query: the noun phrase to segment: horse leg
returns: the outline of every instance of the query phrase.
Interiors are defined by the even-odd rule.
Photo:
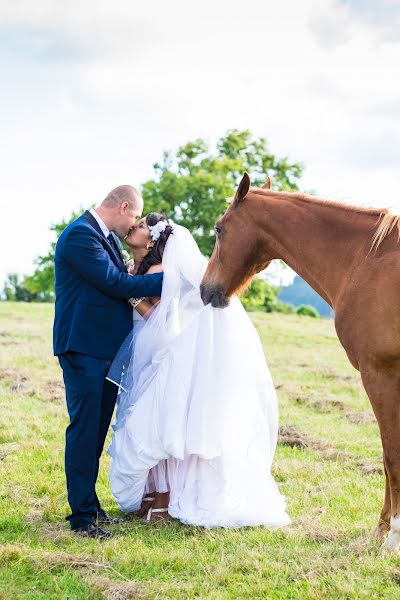
[[[388,536],[381,548],[394,551],[400,549],[400,399],[399,395],[400,385],[400,368],[382,371],[371,369],[361,370],[362,379],[378,422],[382,442],[386,480],[385,501],[381,512],[380,521],[377,527],[382,537],[387,527],[390,515],[390,530]]]
[[[382,542],[384,541],[386,535],[390,529],[391,504],[390,493],[390,487],[389,480],[385,464],[384,463],[385,477],[385,490],[384,503],[380,515],[379,521],[375,528],[371,531],[371,537],[375,538],[377,541]]]

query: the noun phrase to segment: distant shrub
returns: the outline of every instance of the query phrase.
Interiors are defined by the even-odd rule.
[[[279,288],[270,285],[263,279],[255,277],[250,285],[240,298],[242,303],[246,310],[262,310],[264,308],[267,312],[271,312],[267,307],[276,302],[276,298]]]
[[[320,315],[316,308],[312,306],[308,305],[299,305],[301,306],[297,307],[296,312],[297,314],[303,316],[307,316],[315,318],[320,318]]]
[[[284,314],[294,314],[296,311],[295,307],[291,304],[278,301],[273,305],[272,306],[272,310],[270,311],[267,310],[267,312],[276,312]]]

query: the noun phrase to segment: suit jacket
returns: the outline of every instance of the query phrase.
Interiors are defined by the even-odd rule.
[[[57,243],[55,254],[55,315],[53,331],[54,354],[59,355],[69,350],[95,357],[112,360],[132,327],[132,308],[126,299],[133,297],[161,296],[162,274],[130,276],[127,272],[120,252],[121,244],[115,235],[116,249],[103,234],[95,218],[87,211],[63,231]]]

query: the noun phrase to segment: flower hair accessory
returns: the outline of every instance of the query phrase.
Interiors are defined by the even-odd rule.
[[[148,228],[150,232],[150,236],[152,240],[156,242],[159,238],[161,234],[165,231],[168,225],[172,226],[172,222],[171,222],[167,220],[161,220],[156,223],[156,224],[152,226],[148,226]]]

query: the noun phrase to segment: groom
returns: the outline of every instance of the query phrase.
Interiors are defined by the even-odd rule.
[[[108,538],[112,533],[98,526],[115,522],[102,508],[95,490],[100,458],[116,401],[117,387],[104,379],[120,346],[132,328],[132,308],[127,299],[134,297],[161,296],[162,274],[132,276],[128,274],[122,256],[122,247],[118,237],[123,238],[143,212],[143,199],[136,189],[126,184],[113,189],[98,207],[86,212],[67,227],[58,240],[55,255],[55,288],[54,353],[58,358],[63,372],[70,423],[66,431],[65,465],[69,503],[72,513],[67,517],[73,531],[91,537]]]

